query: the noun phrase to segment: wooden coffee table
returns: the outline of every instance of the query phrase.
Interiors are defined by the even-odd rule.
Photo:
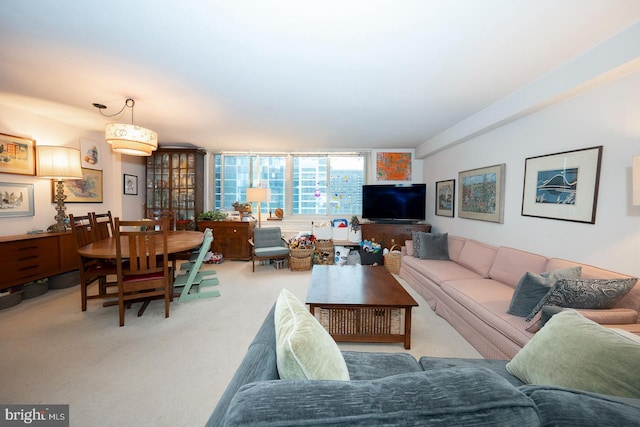
[[[363,266],[359,265],[352,266],[314,265],[306,300],[310,307],[311,314],[315,315],[315,308],[320,309],[320,321],[336,341],[365,342],[403,342],[406,349],[410,349],[411,329],[411,309],[418,304],[411,296],[384,267]]]

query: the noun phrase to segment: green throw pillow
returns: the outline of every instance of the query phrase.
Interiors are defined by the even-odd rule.
[[[448,245],[448,233],[425,233],[423,232],[419,234],[420,243],[419,248],[419,259],[449,260]]]
[[[349,380],[349,372],[341,352],[334,340],[310,312],[303,303],[287,290],[283,289],[276,303],[274,317],[275,323],[277,368],[281,379],[302,380],[308,379],[315,380]]]
[[[611,308],[631,290],[637,282],[637,278],[621,278],[617,279],[562,279],[558,280],[539,303],[534,308],[525,321],[530,321],[542,308],[545,305],[552,305],[560,307],[587,309],[596,309]]]
[[[557,281],[562,278],[579,278],[581,273],[581,266],[544,272],[539,274],[528,272],[524,274],[517,285],[511,300],[507,313],[513,315],[521,317],[527,317]]]
[[[546,324],[514,357],[506,366],[507,370],[525,383],[563,387],[591,392],[640,399],[640,344],[622,336],[586,318],[574,310],[567,310],[554,315]]]

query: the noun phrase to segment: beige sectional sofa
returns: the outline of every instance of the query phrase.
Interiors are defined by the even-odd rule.
[[[407,252],[405,245],[399,273],[428,303],[437,314],[444,318],[462,334],[486,359],[511,359],[533,336],[539,328],[539,318],[528,322],[524,318],[511,315],[507,313],[516,286],[526,272],[538,273],[576,266],[582,266],[581,278],[598,279],[628,278],[628,276],[588,265],[581,264],[557,258],[551,258],[508,247],[495,247],[475,240],[448,235],[449,260],[420,259]],[[631,324],[638,325],[640,306],[640,285],[633,288],[614,308],[595,310],[578,310],[586,317],[606,325],[618,325],[623,328]],[[411,249],[412,241],[406,242]]]

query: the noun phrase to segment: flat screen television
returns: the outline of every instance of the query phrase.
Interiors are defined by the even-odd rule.
[[[412,184],[410,185],[363,185],[362,190],[362,217],[376,222],[397,223],[411,223],[426,220],[426,184]]]

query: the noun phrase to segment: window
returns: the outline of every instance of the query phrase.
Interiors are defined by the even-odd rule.
[[[362,209],[361,188],[364,183],[366,174],[366,154],[355,154],[343,155],[337,154],[315,155],[252,155],[218,154],[215,158],[215,201],[217,209],[230,209],[234,201],[245,201],[246,189],[255,186],[265,186],[271,188],[271,201],[260,205],[262,213],[268,213],[277,208],[283,208],[286,215],[351,215],[360,214]]]

